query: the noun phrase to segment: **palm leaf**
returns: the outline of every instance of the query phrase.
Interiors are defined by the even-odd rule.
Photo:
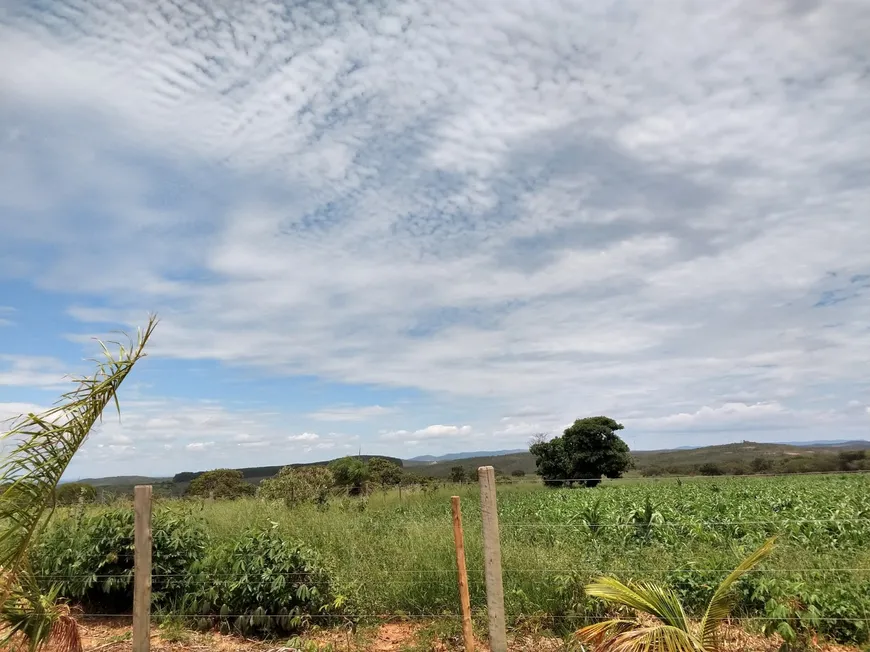
[[[585,627],[578,632],[578,637],[585,643],[594,644],[597,652],[704,652],[700,642],[689,632],[679,628],[661,624],[646,626],[642,626],[635,621],[626,621],[612,620]]]
[[[625,584],[614,578],[608,577],[601,577],[586,587],[587,595],[600,598],[610,603],[625,606],[654,616],[660,620],[666,625],[689,632],[688,620],[679,599],[674,592],[667,588],[648,582]]]
[[[717,649],[716,631],[720,622],[729,617],[733,604],[734,596],[731,590],[734,583],[771,553],[775,543],[775,537],[768,540],[760,547],[744,559],[718,587],[711,599],[701,623],[701,632],[702,640],[706,649]]]
[[[13,421],[11,430],[0,436],[0,443],[12,442],[14,449],[0,461],[0,523],[0,566],[13,580],[20,569],[28,547],[42,523],[47,509],[50,517],[57,485],[73,457],[85,441],[94,425],[100,420],[105,406],[114,401],[117,407],[117,391],[137,361],[145,355],[144,349],[157,323],[156,316],[151,316],[145,329],[138,332],[138,341],[127,348],[119,344],[115,355],[100,341],[104,356],[93,375],[76,379],[77,388],[63,395],[54,407],[41,414],[26,414]]]

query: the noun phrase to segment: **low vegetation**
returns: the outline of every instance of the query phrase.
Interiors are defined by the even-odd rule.
[[[867,615],[870,609],[870,511],[870,477],[859,475],[640,481],[606,481],[594,490],[546,489],[537,483],[509,483],[498,490],[506,603],[510,623],[568,633],[608,615],[607,605],[584,588],[603,573],[623,582],[652,581],[675,593],[689,618],[701,620],[716,586],[751,552],[775,535],[778,545],[764,565],[747,573],[734,586],[734,615],[753,630],[780,634],[795,645],[815,633],[850,644],[868,642]],[[458,609],[449,497],[452,492],[462,495],[472,604],[476,611],[484,608],[483,560],[477,487],[471,485],[429,490],[379,488],[365,497],[331,496],[324,502],[257,498],[187,503],[187,509],[170,502],[157,506],[155,523],[178,517],[201,534],[191,546],[193,561],[178,579],[187,587],[178,593],[196,604],[181,604],[164,589],[162,603],[169,612],[204,614],[189,625],[215,625],[258,633],[291,631],[307,621],[323,623],[343,614],[356,620],[359,614],[456,614]],[[73,506],[42,537],[36,558],[46,561],[72,554],[62,565],[40,566],[42,574],[79,574],[88,570],[101,534],[85,525],[107,507]],[[162,559],[180,540],[155,536],[155,559]],[[104,586],[94,581],[88,598],[96,601]],[[116,508],[129,513],[129,503]]]

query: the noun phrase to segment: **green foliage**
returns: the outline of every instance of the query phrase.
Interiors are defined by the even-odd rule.
[[[204,559],[193,567],[187,598],[193,613],[214,617],[226,628],[231,628],[243,634],[286,634],[307,625],[311,616],[326,615],[342,600],[333,596],[328,575],[313,552],[287,539],[273,522],[270,526],[247,529],[231,544],[212,548]]]
[[[74,514],[55,520],[40,539],[32,553],[33,570],[46,590],[54,583],[61,597],[123,609],[132,608],[133,544],[133,509],[119,508],[84,514]],[[175,508],[155,511],[152,520],[153,551],[152,556],[154,603],[160,605],[177,598],[184,592],[186,584],[185,576],[190,566],[203,555],[208,539],[202,522],[187,510]]]
[[[58,505],[70,505],[78,503],[91,503],[95,501],[97,496],[96,489],[91,485],[79,483],[67,483],[59,486],[55,493],[55,500]]]
[[[300,467],[296,468],[287,466],[282,469],[277,476],[264,480],[257,489],[257,496],[266,499],[277,499],[284,500],[287,505],[291,506],[309,502],[320,504],[325,504],[329,496],[329,491],[335,482],[334,474],[327,468],[319,466]]]
[[[216,499],[234,499],[255,494],[256,488],[245,481],[241,471],[230,469],[218,469],[203,473],[192,481],[186,491],[186,495],[207,498],[212,497]]]
[[[45,518],[45,511],[53,506],[55,492],[62,477],[73,457],[86,440],[95,424],[102,418],[103,411],[112,401],[120,413],[117,391],[135,365],[145,354],[144,350],[157,324],[157,317],[151,317],[146,328],[138,332],[138,341],[125,346],[118,344],[118,353],[113,353],[101,342],[103,357],[92,376],[73,379],[76,388],[62,396],[54,407],[38,415],[31,413],[13,420],[9,431],[0,435],[0,444],[13,443],[12,451],[6,451],[0,463],[0,487],[4,488],[0,498],[0,522],[5,525],[0,531],[0,567],[15,578],[24,564],[28,548],[38,531],[51,517]]]
[[[328,466],[329,470],[333,473],[336,485],[345,488],[352,494],[364,493],[366,483],[370,478],[370,470],[368,465],[360,459],[355,457],[345,457],[333,461]]]
[[[457,483],[465,482],[469,480],[469,474],[465,467],[460,465],[456,465],[450,468],[449,481]]]
[[[624,428],[622,425],[607,417],[601,416],[575,420],[573,425],[566,429],[562,437],[555,437],[548,441],[539,436],[530,447],[530,452],[535,456],[538,472],[549,485],[554,486],[564,481],[572,482],[579,479],[584,480],[585,487],[598,485],[600,477],[617,478],[632,466],[632,461],[628,446],[615,432]]]
[[[744,575],[769,555],[774,545],[774,539],[770,539],[748,556],[721,582],[712,595],[698,627],[692,627],[678,595],[668,587],[649,581],[624,583],[612,577],[601,577],[586,587],[586,594],[600,599],[609,605],[626,608],[645,615],[645,619],[629,617],[600,620],[581,629],[577,634],[579,640],[593,645],[602,652],[713,652],[719,649],[717,632],[720,623],[730,616],[734,603],[733,585]]]
[[[527,474],[521,469],[516,469],[511,472],[511,476],[521,478],[519,477],[523,477]]]
[[[9,648],[16,638],[23,638],[27,644],[29,652],[33,652],[50,647],[55,652],[81,652],[82,648],[81,640],[77,625],[67,604],[59,599],[57,586],[51,587],[45,592],[39,591],[37,587],[24,587],[19,583],[15,583],[5,589],[0,606],[0,648],[5,649]]]
[[[374,457],[367,462],[369,471],[369,478],[371,482],[384,486],[395,486],[401,483],[403,476],[402,468],[393,462],[385,458]]]
[[[712,476],[716,476],[723,475],[724,471],[715,463],[704,463],[699,466],[698,471],[701,475]]]

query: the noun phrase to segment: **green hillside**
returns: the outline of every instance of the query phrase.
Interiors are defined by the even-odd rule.
[[[870,469],[870,458],[866,455],[870,442],[858,441],[841,444],[803,446],[746,442],[689,449],[632,452],[635,467],[628,475],[654,476],[659,475],[690,475],[714,471],[724,474],[824,472],[830,471]],[[406,469],[412,473],[446,479],[454,466],[461,466],[468,470],[475,470],[480,466],[491,466],[507,475],[518,469],[528,474],[534,474],[536,470],[534,457],[528,453],[518,453],[509,455],[471,458],[443,462],[406,464]]]

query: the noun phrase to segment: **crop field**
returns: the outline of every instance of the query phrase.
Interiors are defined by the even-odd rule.
[[[582,585],[600,574],[661,582],[676,588],[695,616],[718,582],[749,552],[771,536],[778,536],[775,554],[740,582],[736,615],[748,630],[780,634],[790,641],[812,632],[843,643],[865,644],[870,623],[870,474],[715,478],[681,482],[671,479],[605,483],[594,489],[546,489],[532,482],[499,486],[499,512],[506,606],[509,626],[539,628],[564,633],[605,614],[601,604],[583,595]],[[485,607],[478,491],[474,484],[411,493],[377,492],[367,498],[332,499],[328,504],[293,507],[254,498],[211,502],[167,500],[156,503],[154,525],[154,581],[157,617],[181,616],[193,624],[234,626],[264,634],[291,632],[303,624],[395,618],[441,619],[458,627],[458,600],[449,496],[461,495],[472,606],[479,615]],[[44,582],[62,582],[64,593],[93,613],[126,613],[131,603],[131,558],[132,509],[124,504],[70,508],[59,514],[34,551],[34,564]]]

